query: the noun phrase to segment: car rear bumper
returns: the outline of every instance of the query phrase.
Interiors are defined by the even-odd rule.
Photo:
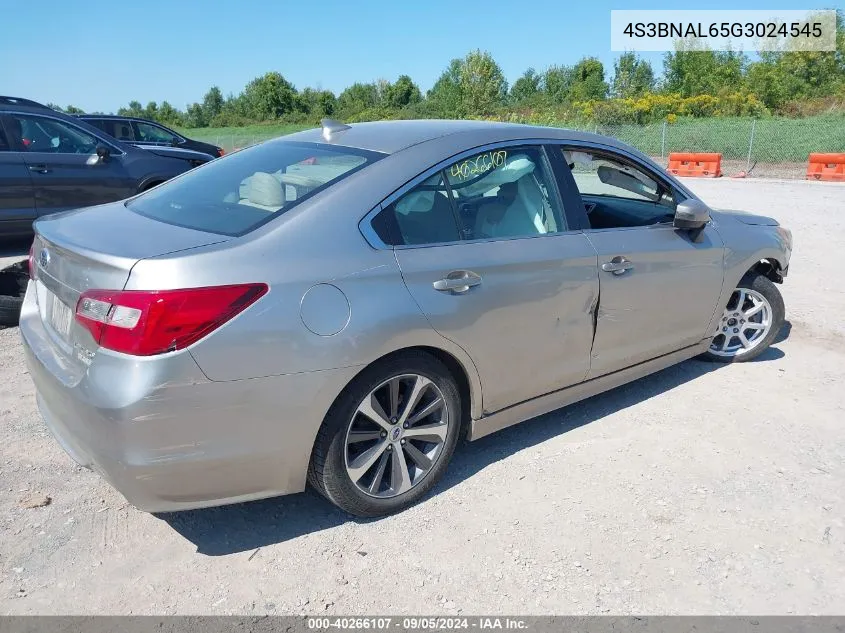
[[[21,314],[20,329],[28,367],[35,384],[39,409],[52,434],[75,461],[98,472],[132,504],[144,511],[157,512],[201,508],[303,491],[314,437],[333,399],[357,370],[353,368],[226,382],[208,381],[187,351],[149,359],[141,359],[99,351],[84,372],[69,373],[40,319],[33,291],[28,291]]]

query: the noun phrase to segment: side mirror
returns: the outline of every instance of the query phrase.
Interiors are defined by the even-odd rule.
[[[109,159],[110,155],[110,150],[108,146],[102,145],[98,145],[96,149],[96,154],[99,160],[99,162],[104,163]]]
[[[675,228],[689,230],[695,230],[702,229],[710,219],[710,210],[708,206],[699,200],[695,199],[687,199],[677,205],[674,217],[673,224]]]

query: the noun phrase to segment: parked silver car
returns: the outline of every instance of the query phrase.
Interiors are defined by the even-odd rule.
[[[75,460],[98,471],[141,510],[168,511],[230,503],[302,491],[308,481],[332,502],[355,515],[381,515],[403,509],[425,495],[443,474],[461,438],[475,439],[701,354],[718,362],[757,358],[777,335],[785,316],[777,286],[788,272],[792,234],[768,217],[711,210],[686,187],[641,153],[610,138],[559,129],[465,121],[401,121],[344,126],[333,122],[232,154],[130,199],[38,220],[20,329],[41,413],[57,439]]]

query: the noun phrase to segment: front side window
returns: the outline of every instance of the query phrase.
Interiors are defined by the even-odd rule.
[[[676,202],[671,191],[655,178],[629,162],[608,152],[568,148],[563,150],[563,157],[569,168],[586,208],[591,228],[614,228],[642,226],[672,221]]]
[[[99,141],[88,133],[64,121],[34,115],[10,113],[4,117],[6,131],[13,151],[37,152],[63,154],[91,154],[95,152]]]
[[[127,202],[127,208],[152,219],[189,228],[232,236],[243,234],[285,212],[301,201],[382,157],[379,153],[314,143],[270,142],[239,151],[200,167],[150,190]]]
[[[423,245],[465,240],[526,237],[558,232],[565,229],[542,148],[536,147],[515,147],[489,150],[456,161],[413,188],[384,209],[374,220],[373,227],[384,243],[392,245]]]
[[[137,127],[139,141],[173,144],[179,140],[174,134],[158,126],[139,121],[135,123]]]

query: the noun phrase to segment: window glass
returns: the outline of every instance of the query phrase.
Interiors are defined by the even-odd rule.
[[[671,192],[655,178],[626,161],[606,152],[596,152],[586,149],[564,149],[563,157],[571,171],[577,187],[585,204],[591,228],[610,228],[641,226],[672,221],[676,204]]]
[[[154,125],[143,122],[136,122],[138,133],[138,140],[141,141],[171,144],[179,140],[174,134]]]
[[[0,151],[11,151],[11,144],[4,130],[3,121],[4,117],[0,116]]]
[[[465,239],[504,238],[530,236],[556,232],[565,229],[542,148],[536,147],[513,147],[486,151],[458,161],[444,170],[461,221]]]
[[[135,135],[130,121],[117,119],[106,119],[102,120],[93,120],[88,122],[103,130],[108,134],[119,140],[130,142],[135,142]]]
[[[377,153],[313,143],[269,142],[239,151],[195,169],[139,195],[128,202],[126,207],[140,214],[163,222],[226,235],[239,235],[247,232],[293,207],[297,203],[383,156]]]
[[[442,172],[439,172],[425,180],[384,209],[374,221],[373,228],[385,243],[393,245],[423,245],[457,241],[461,239],[452,204],[449,199]]]
[[[95,137],[80,129],[68,123],[54,119],[32,115],[10,114],[5,116],[6,130],[10,137],[9,141],[14,149],[19,151],[74,154],[90,154],[95,152],[98,142]]]

